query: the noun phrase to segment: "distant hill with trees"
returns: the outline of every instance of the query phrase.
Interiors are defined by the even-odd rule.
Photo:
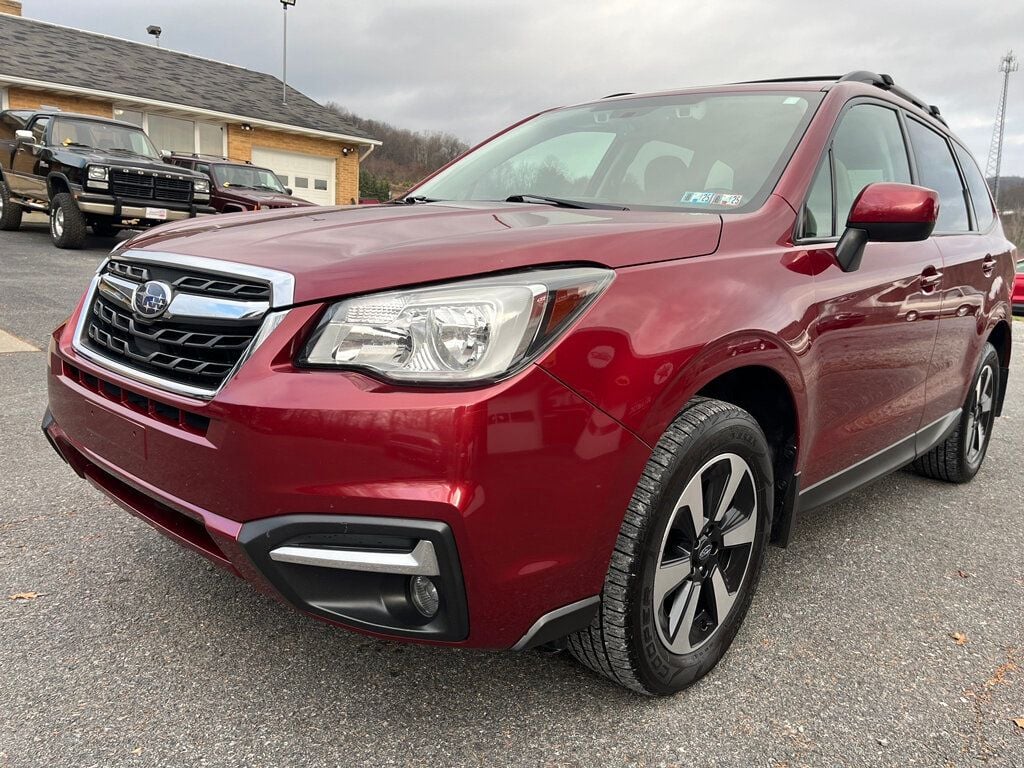
[[[327,106],[348,121],[384,143],[360,164],[360,197],[384,200],[403,192],[415,183],[465,152],[470,146],[454,135],[442,132],[421,132],[397,127],[385,122],[361,117],[339,105],[329,102]]]
[[[1010,176],[1000,178],[1000,196],[999,207],[1002,214],[1003,227],[1007,237],[1017,245],[1021,252],[1024,253],[1024,177],[1018,176]],[[990,178],[990,187],[994,181]]]

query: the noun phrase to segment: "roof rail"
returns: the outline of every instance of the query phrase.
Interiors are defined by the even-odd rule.
[[[949,126],[941,115],[938,107],[934,105],[928,105],[905,89],[897,85],[891,75],[874,73],[869,71],[860,70],[848,73],[839,78],[836,82],[858,82],[868,84],[890,92],[919,108],[944,125]]]
[[[763,84],[793,82],[835,81],[840,79],[841,75],[818,75],[814,76],[803,76],[779,78],[773,78],[758,80],[743,81],[736,83],[736,85],[749,84]]]
[[[615,93],[602,97],[602,99],[608,99],[618,97],[631,95],[635,95],[635,92],[618,92],[620,93]]]

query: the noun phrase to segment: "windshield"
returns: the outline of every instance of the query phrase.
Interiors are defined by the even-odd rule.
[[[276,192],[284,194],[285,190],[275,174],[267,169],[249,166],[229,165],[214,165],[212,169],[214,181],[217,185],[224,188],[239,187]]]
[[[567,108],[545,113],[487,143],[413,191],[412,195],[429,200],[492,201],[543,196],[589,204],[645,209],[743,211],[755,209],[765,201],[822,97],[818,92],[728,92],[638,98]]]
[[[58,117],[54,121],[51,133],[51,144],[56,145],[91,148],[107,151],[121,151],[138,155],[153,159],[159,159],[159,155],[146,134],[140,129],[118,124]]]

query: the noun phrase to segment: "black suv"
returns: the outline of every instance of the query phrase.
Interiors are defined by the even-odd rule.
[[[138,126],[113,120],[56,111],[9,111],[0,112],[0,230],[18,230],[24,210],[49,213],[52,242],[59,248],[81,248],[89,226],[97,237],[114,236],[120,228],[142,229],[167,221],[194,217],[199,213],[215,213],[210,204],[210,181],[205,176],[183,169],[171,169],[166,165],[146,134]]]

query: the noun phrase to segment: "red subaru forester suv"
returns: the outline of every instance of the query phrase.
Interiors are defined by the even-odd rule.
[[[278,211],[173,224],[139,235],[109,254],[72,317],[52,334],[45,433],[74,471],[161,531],[314,617],[381,637],[483,648],[567,647],[578,660],[622,685],[650,695],[677,691],[709,672],[731,643],[752,600],[768,541],[786,543],[795,517],[907,464],[933,478],[962,484],[979,472],[1002,401],[1009,363],[1015,250],[1004,237],[979,167],[937,113],[884,76],[861,72],[839,77],[764,82],[615,97],[541,113],[490,139],[388,206]]]

